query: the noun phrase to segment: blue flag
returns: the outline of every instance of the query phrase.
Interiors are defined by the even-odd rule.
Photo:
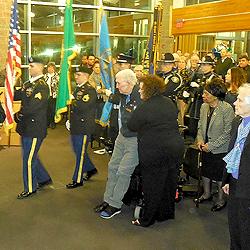
[[[106,88],[110,90],[114,93],[114,77],[112,63],[112,57],[110,45],[109,34],[106,16],[104,13],[102,16],[102,18],[100,30],[100,63],[101,77],[102,81]],[[107,101],[106,102],[103,108],[102,114],[100,119],[100,123],[102,126],[106,126],[108,124],[110,115],[112,108],[112,103],[111,103]]]
[[[147,48],[148,52],[149,66],[149,74],[153,74],[155,73],[154,64],[154,58],[153,43],[153,28],[150,33],[150,36]]]

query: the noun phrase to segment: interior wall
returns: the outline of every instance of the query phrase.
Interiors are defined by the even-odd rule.
[[[177,35],[190,34],[211,33],[230,31],[237,31],[241,30],[246,31],[250,30],[250,11],[250,0],[223,0],[225,1],[214,2],[196,5],[189,6],[182,8],[173,9],[172,22],[172,34],[176,36]]]
[[[9,33],[10,15],[12,0],[0,0],[0,7],[1,5],[0,12],[0,52],[1,56],[0,57],[0,71],[1,71],[5,68],[7,52],[8,42]]]

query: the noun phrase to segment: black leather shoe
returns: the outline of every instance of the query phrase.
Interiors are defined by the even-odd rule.
[[[211,195],[209,198],[205,198],[202,196],[200,196],[200,197],[193,200],[196,204],[200,204],[206,201],[212,201],[213,197]]]
[[[226,201],[224,204],[215,204],[211,209],[211,211],[215,212],[218,211],[222,210],[226,205]]]
[[[25,191],[21,192],[19,195],[18,193],[17,199],[24,199],[29,197],[35,194],[36,192],[37,191],[31,192],[26,192]]]
[[[105,210],[109,205],[107,202],[104,202],[94,208],[94,211],[97,213],[99,213]]]
[[[83,182],[78,183],[73,181],[73,182],[70,183],[66,185],[66,188],[71,189],[77,188],[78,187],[83,186]]]
[[[45,187],[45,186],[53,184],[53,183],[52,179],[48,179],[50,180],[44,182],[38,183],[37,188],[39,190]]]
[[[94,169],[90,171],[87,171],[86,175],[82,178],[86,181],[89,180],[92,176],[98,173],[97,169]]]

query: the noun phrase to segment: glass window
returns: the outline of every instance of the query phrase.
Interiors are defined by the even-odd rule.
[[[27,64],[28,62],[28,50],[29,52],[28,43],[29,45],[28,39],[28,35],[26,34],[21,34],[21,55],[22,55],[21,59],[21,63],[23,64]]]
[[[73,4],[79,4],[84,5],[82,4],[87,5],[93,5],[97,3],[94,3],[98,1],[95,0],[73,0]],[[42,0],[39,2],[47,2],[54,3],[65,4],[66,0]],[[99,5],[99,2],[98,3]]]
[[[205,3],[218,1],[220,0],[199,0],[200,5],[201,3]]]
[[[143,13],[133,13],[129,12],[113,11],[109,11],[107,12],[109,32],[111,34],[118,34],[139,35],[149,35],[149,25],[151,25],[151,14]]]
[[[193,5],[198,3],[198,0],[186,0],[186,6]]]
[[[53,35],[39,34],[32,34],[32,54],[38,54],[43,55],[43,56],[48,58],[49,61],[53,61],[57,64],[60,64],[61,58],[61,50],[63,35],[59,35],[57,34]],[[80,54],[87,53],[87,54],[92,53],[98,48],[94,47],[99,43],[99,40],[97,36],[76,35],[76,43],[81,49],[81,50]],[[77,59],[74,63],[74,64],[78,64]]]
[[[151,0],[103,0],[103,5],[106,6],[116,7],[127,8],[137,9],[150,10],[151,8]]]
[[[35,15],[32,19],[32,30],[49,31],[63,31],[64,17],[64,7],[45,6],[33,5],[32,8],[32,13]],[[82,32],[89,33],[96,32],[95,24],[93,20],[96,20],[97,11],[91,9],[73,8],[73,15],[75,27],[75,32]]]
[[[28,24],[27,11],[28,5],[26,4],[18,4],[19,20],[19,26],[21,30],[27,30],[28,28]]]
[[[120,37],[111,37],[110,41],[112,50],[112,55],[115,56],[119,54],[120,53],[128,54],[132,55],[135,59],[135,64],[137,64],[141,63],[147,44],[147,38],[138,38]]]
[[[49,61],[53,61],[57,64],[60,64],[61,54],[61,50],[63,35],[56,34],[54,35],[36,34],[32,34],[31,39],[32,39],[31,48],[31,54],[34,55],[42,55],[48,59]]]

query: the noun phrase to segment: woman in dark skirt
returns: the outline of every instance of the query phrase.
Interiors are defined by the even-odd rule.
[[[177,109],[174,103],[168,98],[161,95],[164,91],[165,85],[162,79],[156,76],[150,75],[140,78],[140,88],[139,92],[144,103],[135,110],[128,124],[130,130],[138,132],[138,148],[142,179],[142,186],[145,206],[143,208],[142,217],[137,220],[133,220],[132,224],[145,227],[152,225],[156,221],[164,221],[170,219],[174,219],[175,213],[175,195],[177,183],[177,174],[179,166],[183,156],[184,148],[184,142],[178,131],[177,116]]]
[[[230,104],[224,101],[226,92],[226,88],[223,82],[220,78],[213,78],[210,82],[205,85],[203,95],[203,102],[200,113],[200,119],[198,124],[197,143],[198,147],[202,152],[202,177],[204,192],[200,197],[194,200],[197,203],[201,203],[208,200],[212,200],[211,191],[211,181],[215,180],[218,187],[218,199],[212,207],[211,211],[218,211],[225,207],[226,203],[223,196],[223,192],[221,188],[223,171],[225,165],[222,159],[225,155],[227,153],[230,137],[231,124],[234,117],[234,111]]]

